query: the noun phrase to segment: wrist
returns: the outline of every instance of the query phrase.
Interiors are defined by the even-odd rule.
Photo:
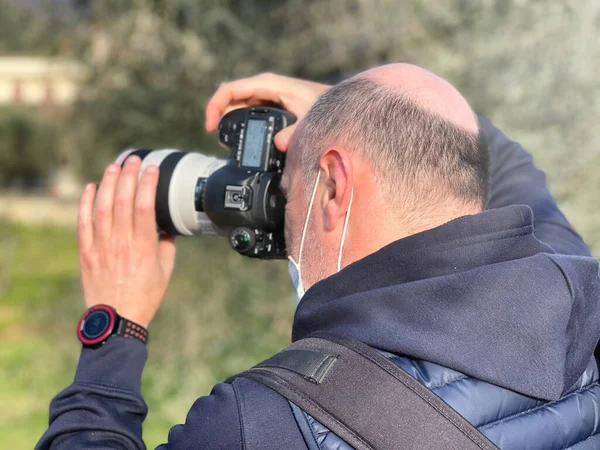
[[[148,352],[146,346],[138,340],[130,339],[118,336],[112,336],[103,346],[96,348],[83,347],[80,356],[74,382],[79,383],[116,387],[141,394],[141,382],[143,370],[148,356]]]

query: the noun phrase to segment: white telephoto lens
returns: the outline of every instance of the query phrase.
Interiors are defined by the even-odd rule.
[[[128,149],[120,154],[115,161],[122,165],[128,157],[135,153],[142,158],[142,162],[139,173],[139,178],[148,166],[155,165],[160,168],[159,189],[157,196],[157,210],[160,209],[164,214],[157,214],[157,221],[166,220],[178,234],[189,236],[200,234],[209,234],[213,235],[222,234],[205,213],[200,211],[196,211],[195,198],[195,189],[199,178],[207,178],[214,172],[226,164],[226,160],[204,155],[199,153],[186,153],[176,149],[145,150],[135,149]],[[157,228],[162,229],[160,222]]]

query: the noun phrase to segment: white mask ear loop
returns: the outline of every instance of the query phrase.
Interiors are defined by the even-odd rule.
[[[353,195],[354,191],[352,188],[351,195],[351,196],[347,213],[344,225],[343,232],[341,240],[340,248],[337,265],[337,272],[341,271],[342,256],[344,243],[347,230],[347,227],[350,215],[352,205],[353,201]]]
[[[307,230],[307,227],[311,213],[320,177],[321,170],[318,168],[318,174],[314,186],[312,194],[305,221],[302,235],[300,244],[298,260],[298,267],[301,264],[303,248],[306,234]]]

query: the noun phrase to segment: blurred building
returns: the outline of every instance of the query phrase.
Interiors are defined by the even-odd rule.
[[[55,116],[67,111],[69,107],[76,99],[85,74],[84,67],[72,61],[34,56],[0,56],[0,106],[22,106],[30,109],[32,114],[42,114]],[[44,192],[58,198],[73,198],[79,195],[81,186],[74,173],[68,153],[64,152],[59,166],[50,174],[49,179],[43,181]]]
[[[0,57],[0,104],[20,104],[54,109],[67,106],[73,102],[77,95],[79,82],[82,78],[84,70],[81,66],[73,62],[40,57],[13,56]]]

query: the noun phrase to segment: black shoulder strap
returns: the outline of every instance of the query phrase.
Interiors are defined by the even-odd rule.
[[[360,342],[326,334],[320,333],[296,342],[278,354],[237,376],[252,379],[268,386],[305,411],[357,450],[369,449],[488,450],[498,450],[491,442],[465,419],[427,388],[375,350]]]

